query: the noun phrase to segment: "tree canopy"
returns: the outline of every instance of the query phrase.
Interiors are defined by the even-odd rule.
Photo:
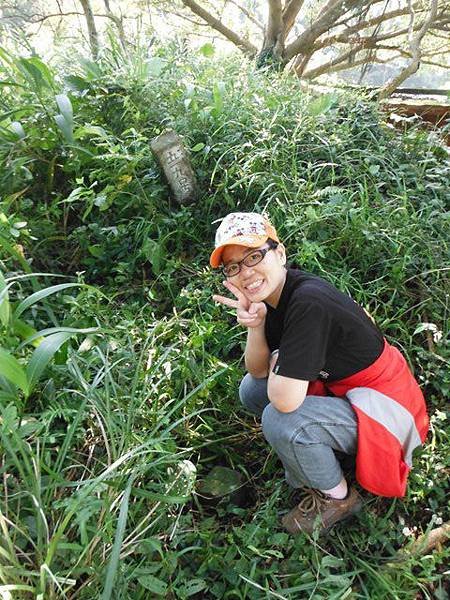
[[[39,0],[5,0],[0,9],[0,36],[5,37],[6,32],[17,32],[30,43],[32,32],[49,39],[70,51],[81,42],[96,60],[106,40],[104,34],[108,30],[124,50],[133,49],[138,35],[150,42],[158,37],[177,36],[195,43],[204,38],[219,38],[232,44],[261,67],[269,67],[281,70],[289,68],[303,80],[316,82],[322,75],[364,81],[372,77],[376,86],[383,84],[380,96],[387,96],[421,67],[437,73],[450,68],[450,5],[448,0],[244,0],[149,0],[145,2],[141,0],[75,0],[71,6],[53,0],[46,2]]]
[[[398,85],[418,69],[420,63],[447,67],[450,54],[449,34],[450,30],[450,6],[446,0],[339,0],[311,2],[303,0],[267,0],[263,2],[236,2],[232,0],[222,3],[220,12],[216,3],[203,0],[181,0],[183,7],[234,44],[245,54],[257,58],[258,64],[276,64],[280,69],[290,65],[300,77],[311,81],[322,75],[352,69],[360,65],[375,64],[388,64],[399,59],[399,72],[386,85],[386,91]],[[242,18],[238,19],[232,17],[238,10]]]

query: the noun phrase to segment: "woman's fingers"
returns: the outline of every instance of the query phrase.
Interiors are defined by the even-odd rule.
[[[229,307],[237,309],[240,305],[239,301],[219,295],[213,295],[213,300],[222,304]]]
[[[254,318],[251,320],[238,320],[239,325],[244,326],[242,327],[252,328],[256,327]]]
[[[223,285],[238,299],[242,306],[244,306],[248,307],[249,302],[245,295],[233,284],[226,280],[224,282],[223,280]]]
[[[237,316],[238,321],[247,320],[252,321],[256,319],[256,315],[251,315],[245,311],[238,311],[236,316]]]
[[[233,299],[218,295],[213,295],[213,300],[228,307],[236,309],[237,313],[236,314],[237,320],[240,325],[247,327],[255,327],[260,325],[261,319],[261,315],[258,315],[259,311],[252,313],[242,308],[242,305],[239,300],[233,300]]]
[[[252,314],[258,314],[265,315],[267,311],[267,309],[264,303],[263,302],[259,302],[257,303],[251,303],[248,309],[249,313]]]

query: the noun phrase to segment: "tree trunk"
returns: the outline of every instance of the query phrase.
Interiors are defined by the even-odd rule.
[[[262,49],[257,58],[257,66],[273,66],[280,70],[284,68],[288,62],[285,58],[285,45],[286,39],[294,24],[297,16],[303,4],[304,0],[289,0],[285,2],[284,9],[280,0],[268,0],[269,8],[269,13],[267,26],[265,30]]]
[[[99,54],[99,38],[91,5],[89,0],[80,0],[83,10],[85,15],[92,57],[96,60]]]

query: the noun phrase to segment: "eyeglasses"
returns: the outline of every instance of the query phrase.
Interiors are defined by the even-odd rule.
[[[255,266],[261,262],[269,251],[276,248],[279,244],[269,239],[269,246],[265,248],[257,249],[250,253],[245,258],[240,261],[234,263],[230,263],[222,267],[222,273],[228,278],[236,276],[241,270],[243,264],[248,267],[252,267]]]

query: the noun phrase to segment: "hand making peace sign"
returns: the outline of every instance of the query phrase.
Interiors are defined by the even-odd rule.
[[[259,327],[264,324],[267,312],[267,306],[262,302],[252,302],[234,285],[226,279],[223,284],[236,298],[236,300],[219,295],[213,295],[213,300],[231,308],[235,308],[238,323],[246,327],[253,328]]]

